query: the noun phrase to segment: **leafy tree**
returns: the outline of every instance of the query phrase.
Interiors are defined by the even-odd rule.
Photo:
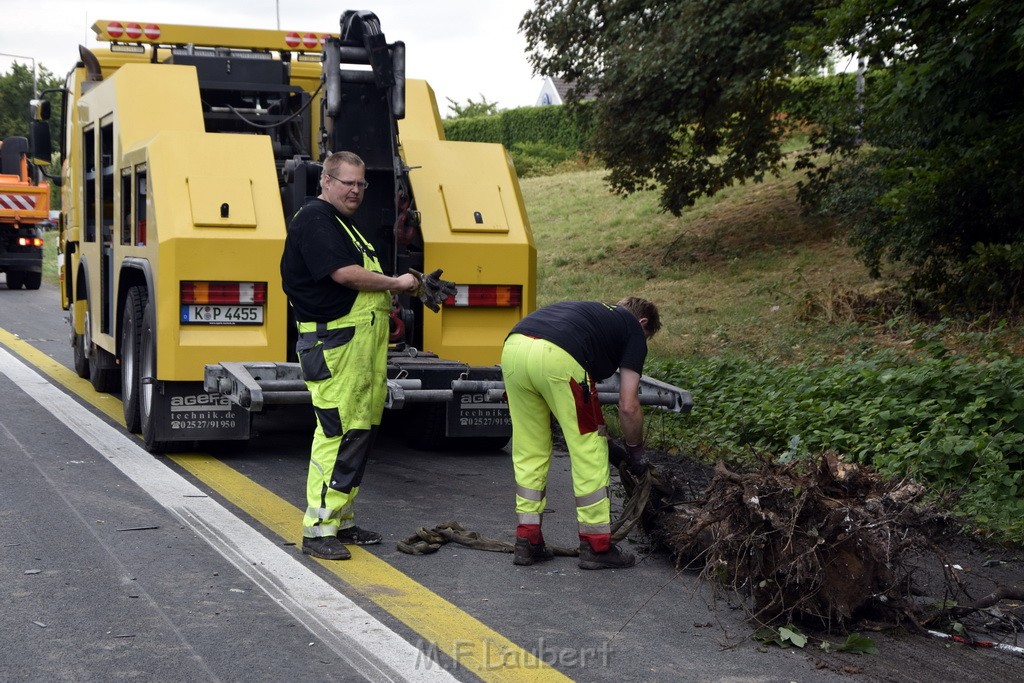
[[[0,74],[0,140],[10,136],[28,136],[30,108],[30,102],[33,98],[33,75],[31,67],[14,62],[10,72]],[[51,138],[56,151],[59,140],[61,112],[61,99],[57,93],[50,93],[45,96],[51,103],[51,116],[49,123]],[[63,82],[54,77],[45,67],[39,66],[36,76],[37,86],[40,93],[49,88],[59,88],[63,86]],[[50,206],[55,209],[60,206],[60,190],[54,182],[50,185]],[[59,168],[52,164],[46,172],[54,175],[59,174]]]
[[[531,62],[538,73],[557,75],[574,86],[568,97],[571,104],[591,90],[599,92],[595,150],[610,171],[611,188],[623,194],[661,187],[661,208],[676,215],[703,195],[710,195],[737,181],[757,180],[780,167],[785,121],[777,116],[788,94],[786,78],[800,67],[802,56],[791,46],[798,36],[797,29],[816,23],[815,3],[803,0],[538,0],[536,7],[524,16],[520,28],[526,35]]]
[[[488,102],[485,97],[481,94],[479,102],[475,102],[469,97],[464,105],[459,104],[451,98],[446,98],[449,104],[449,109],[453,114],[452,118],[466,118],[480,116],[488,116],[498,113],[498,103]]]
[[[809,173],[800,196],[838,214],[849,224],[861,258],[876,274],[884,262],[900,263],[910,285],[969,303],[1000,302],[1018,306],[1024,289],[1024,160],[1018,151],[1024,146],[1024,4],[1008,0],[540,0],[521,22],[535,70],[574,83],[570,101],[592,88],[600,92],[594,150],[610,170],[609,183],[619,193],[661,188],[661,208],[677,215],[696,200],[736,182],[755,181],[781,168],[780,142],[796,125],[810,128],[814,146],[799,164]],[[842,88],[822,89],[815,104],[799,100],[813,93],[793,77],[826,68],[836,54],[864,55],[868,60],[867,91],[858,101],[851,77]]]
[[[0,73],[0,140],[9,136],[28,136],[29,120],[29,106],[33,96],[33,76],[31,67],[14,61],[9,72]],[[51,102],[51,117],[49,123],[52,141],[56,149],[60,134],[61,102],[58,93],[50,93],[45,96]],[[39,93],[49,88],[59,88],[63,86],[63,81],[59,80],[45,67],[39,66],[37,76]]]
[[[838,4],[812,40],[866,56],[877,67],[873,93],[870,79],[862,115],[836,106],[825,119],[812,151],[834,153],[828,164],[808,158],[802,165],[814,171],[804,195],[843,218],[862,259],[876,274],[885,262],[899,263],[910,286],[946,305],[1018,309],[1024,292],[1024,159],[1018,151],[1024,147],[1024,4],[1007,0],[889,0],[882,2],[847,0]]]
[[[11,72],[0,75],[0,136],[5,137],[15,135],[28,136],[28,119],[29,102],[32,98],[33,76],[31,67],[15,62],[11,65]]]

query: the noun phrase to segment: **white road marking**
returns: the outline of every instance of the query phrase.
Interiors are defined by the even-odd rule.
[[[339,592],[282,548],[262,535],[182,477],[162,464],[127,436],[101,420],[0,346],[0,370],[32,398],[56,417],[130,479],[189,527],[290,614],[369,681],[456,681],[453,676],[436,662]]]

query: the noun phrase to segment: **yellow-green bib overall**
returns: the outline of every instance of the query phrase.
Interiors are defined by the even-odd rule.
[[[299,322],[299,338],[296,347],[305,381],[311,395],[317,423],[311,448],[311,462],[307,482],[307,508],[303,521],[303,533],[305,537],[336,536],[340,529],[354,526],[354,504],[368,456],[380,422],[386,398],[387,346],[391,300],[389,292],[359,292],[349,313],[328,323]],[[363,256],[363,267],[374,272],[383,273],[372,247],[359,232],[339,219],[340,224]]]

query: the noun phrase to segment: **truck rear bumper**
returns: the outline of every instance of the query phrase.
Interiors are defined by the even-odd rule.
[[[448,405],[447,436],[477,436],[482,430],[490,434],[511,433],[508,409],[499,366],[475,367],[436,358],[430,354],[415,355],[396,353],[389,356],[388,394],[386,408],[396,410],[417,403],[443,403]],[[232,403],[253,412],[260,412],[265,405],[308,404],[311,399],[297,363],[223,363],[205,366],[204,390],[225,397]],[[674,412],[689,412],[694,404],[690,392],[644,375],[641,379],[640,400],[642,405],[657,407]],[[619,401],[620,383],[618,373],[598,385],[598,394],[602,403],[613,404]]]
[[[11,225],[0,224],[0,271],[29,272],[37,273],[42,272],[43,252],[43,247],[31,244],[19,244],[19,240],[37,240],[42,238],[42,232],[39,228],[32,226],[16,228]]]
[[[34,252],[6,251],[0,247],[0,272],[7,272],[11,271],[41,273],[42,269],[43,254],[41,249]]]

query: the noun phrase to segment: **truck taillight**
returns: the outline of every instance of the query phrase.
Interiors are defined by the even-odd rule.
[[[181,304],[266,304],[267,282],[216,282],[182,281],[180,285]]]
[[[34,237],[18,237],[18,246],[27,247],[41,247],[44,245],[44,241],[42,238]]]
[[[513,307],[520,306],[522,301],[522,287],[518,285],[458,285],[456,294],[444,302],[446,306],[483,307]]]

